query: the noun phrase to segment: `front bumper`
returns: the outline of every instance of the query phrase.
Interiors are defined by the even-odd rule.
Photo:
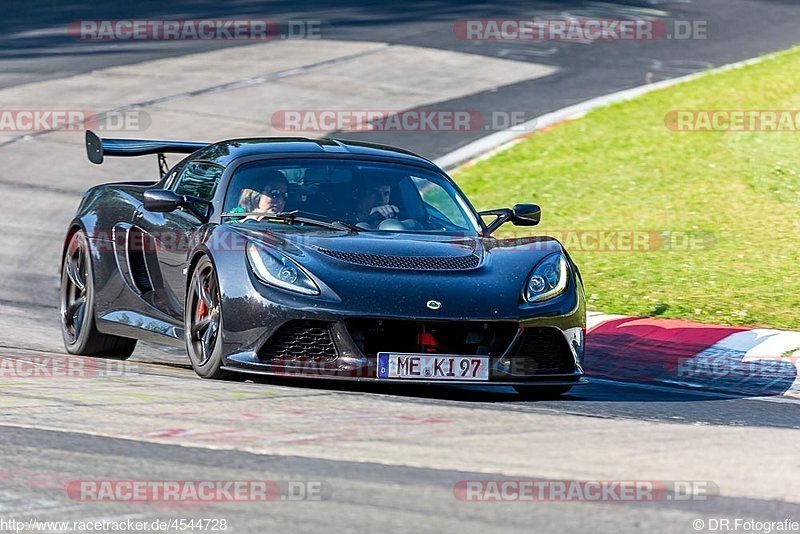
[[[541,304],[514,303],[514,296],[500,298],[487,288],[463,286],[448,293],[442,288],[455,277],[420,276],[403,284],[404,290],[388,285],[372,287],[360,279],[361,292],[356,296],[326,298],[326,293],[317,297],[301,296],[261,284],[248,269],[246,277],[228,279],[222,304],[223,320],[222,336],[225,369],[265,375],[414,384],[487,385],[570,385],[582,383],[586,314],[582,284],[574,277],[567,292]],[[377,371],[377,352],[414,353],[489,356],[489,381],[433,381],[429,379],[379,379]],[[423,304],[430,295],[452,305],[439,310],[427,309]]]
[[[454,319],[433,320],[412,318],[351,317],[333,316],[325,312],[293,312],[295,316],[262,330],[262,334],[251,344],[232,343],[238,350],[225,356],[225,369],[277,376],[419,384],[445,383],[426,379],[379,379],[377,371],[377,353],[382,352],[484,356],[489,358],[489,381],[446,380],[446,384],[467,384],[518,385],[523,384],[564,385],[581,383],[585,337],[585,316],[581,310],[567,317],[529,318],[524,320],[482,321]]]

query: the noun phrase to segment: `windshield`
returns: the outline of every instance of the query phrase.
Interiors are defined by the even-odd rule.
[[[405,165],[356,161],[306,160],[274,161],[276,160],[250,162],[237,168],[231,178],[225,199],[224,214],[242,214],[234,220],[242,222],[259,220],[259,215],[272,215],[300,210],[306,219],[316,215],[327,221],[340,221],[366,231],[451,233],[479,232],[479,225],[472,209],[447,178],[438,173]]]

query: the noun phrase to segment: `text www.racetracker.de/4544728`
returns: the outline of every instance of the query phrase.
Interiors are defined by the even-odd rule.
[[[42,532],[145,532],[222,532],[228,530],[228,520],[224,518],[176,518],[166,519],[136,520],[131,518],[116,520],[99,520],[43,521],[33,518],[21,520],[0,518],[0,532],[12,532],[16,534]]]

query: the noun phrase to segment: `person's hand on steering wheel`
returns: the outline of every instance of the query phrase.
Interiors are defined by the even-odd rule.
[[[370,212],[370,217],[377,213],[381,215],[384,219],[392,218],[396,217],[400,210],[397,206],[387,204],[374,207]]]

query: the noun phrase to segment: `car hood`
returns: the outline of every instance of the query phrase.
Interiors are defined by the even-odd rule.
[[[283,238],[288,242],[302,249],[328,253],[337,253],[354,257],[369,256],[396,257],[457,258],[474,257],[482,261],[486,249],[482,241],[478,236],[454,236],[389,233],[354,233],[346,234],[329,232],[324,234],[315,232],[314,234],[301,235],[283,234]]]
[[[524,253],[527,260],[544,256],[550,253],[562,250],[561,244],[554,239],[544,236],[533,236],[521,238],[503,239],[473,235],[378,232],[360,232],[298,229],[292,228],[276,230],[272,227],[257,227],[250,228],[235,227],[236,231],[250,239],[270,247],[274,247],[292,256],[312,255],[334,253],[388,257],[461,258],[476,257],[479,261],[473,268],[483,267],[488,254],[501,255],[509,252]]]

